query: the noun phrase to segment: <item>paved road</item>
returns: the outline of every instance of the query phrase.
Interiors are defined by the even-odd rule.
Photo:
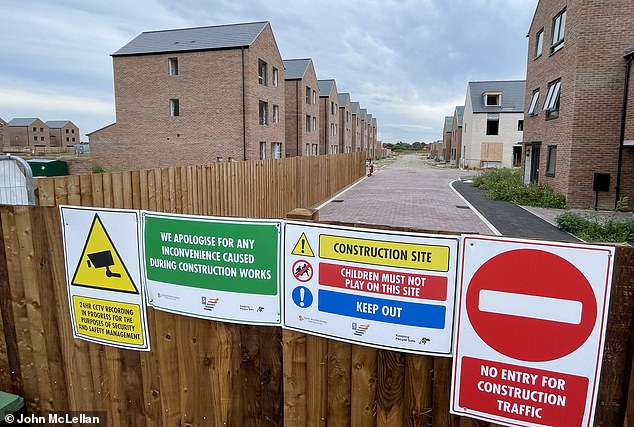
[[[319,214],[320,220],[398,226],[463,233],[494,234],[480,218],[469,208],[461,197],[449,186],[449,182],[474,173],[453,168],[439,168],[415,155],[404,155],[388,162],[371,176],[335,198],[341,202],[332,201],[321,208]]]

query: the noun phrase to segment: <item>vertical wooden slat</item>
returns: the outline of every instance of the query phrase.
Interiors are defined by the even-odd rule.
[[[328,340],[328,426],[349,426],[351,422],[350,410],[351,406],[351,344],[333,340]]]
[[[423,356],[408,355],[406,360],[405,377],[405,391],[404,402],[405,414],[408,426],[419,426],[424,427],[432,424],[432,403],[433,391],[432,387],[433,383],[433,357]]]
[[[404,388],[405,378],[405,357],[403,353],[380,350],[378,354],[378,359],[377,408],[377,426],[387,426],[402,425],[404,420],[403,407]]]
[[[69,204],[68,197],[68,181],[67,177],[54,177],[55,195],[55,201],[56,205],[65,204]]]
[[[376,397],[377,373],[377,366],[378,350],[372,348],[361,346],[352,346],[351,364],[352,368],[351,381],[351,427],[371,427],[376,425],[377,398]]]
[[[52,178],[34,178],[35,184],[37,189],[36,193],[38,198],[38,204],[41,206],[56,206],[55,200],[54,179]]]
[[[133,192],[132,175],[131,171],[121,172],[121,187],[120,191],[122,192],[122,203],[121,208],[132,209],[134,204],[133,197]]]
[[[118,172],[110,174],[111,180],[111,185],[109,188],[111,195],[112,203],[109,207],[121,209],[125,207],[124,183],[124,179],[123,172]]]
[[[157,340],[152,344],[160,355],[158,362],[159,366],[159,374],[160,394],[162,413],[162,424],[165,426],[179,426],[181,417],[180,398],[181,385],[179,379],[179,368],[178,347],[176,338],[177,322],[182,321],[188,321],[188,319],[180,319],[174,315],[159,311],[155,311],[155,320],[156,336]]]
[[[326,339],[312,336],[306,336],[307,386],[307,407],[306,426],[321,426],[327,424],[327,414],[328,370],[327,351],[328,345]]]
[[[87,175],[80,175],[80,186],[81,206],[93,206],[92,185],[92,175],[85,174]]]
[[[70,175],[67,177],[68,199],[68,204],[77,206],[81,206],[81,196],[80,175]]]

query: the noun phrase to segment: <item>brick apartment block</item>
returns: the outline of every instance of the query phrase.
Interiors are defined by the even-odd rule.
[[[55,121],[47,121],[46,124],[50,131],[50,142],[51,146],[72,146],[81,142],[80,138],[79,129],[72,121],[64,120],[59,120]]]
[[[515,81],[492,81],[470,82],[467,87],[463,117],[462,136],[462,151],[460,159],[461,167],[479,168],[484,167],[512,167],[519,162],[521,154],[521,144],[523,136],[525,80]]]
[[[367,149],[367,158],[374,158],[374,149],[375,135],[373,125],[373,118],[372,114],[368,113],[367,116],[367,142],[368,140]]]
[[[375,147],[375,151],[374,153],[375,157],[379,155],[378,154],[377,150],[380,148],[381,144],[380,145],[377,139],[378,137],[377,121],[376,117],[373,117],[371,122],[372,126],[372,132],[373,146]]]
[[[352,152],[352,120],[350,96],[350,93],[338,93],[339,113],[339,152],[346,153]]]
[[[351,102],[352,126],[352,149],[354,152],[361,151],[361,131],[360,108],[360,104],[357,102]]]
[[[49,129],[45,122],[37,118],[14,118],[8,122],[6,127],[5,144],[7,146],[50,146],[50,134]]]
[[[368,140],[367,117],[367,109],[360,109],[360,117],[361,139],[361,151],[368,151]]]
[[[89,134],[92,155],[96,164],[126,169],[198,164],[231,159],[235,160],[283,157],[285,153],[285,121],[284,66],[270,25],[267,21],[239,24],[144,32],[113,54],[116,118],[116,123]]]
[[[444,160],[448,161],[450,157],[451,142],[452,134],[452,130],[453,116],[445,116],[444,123],[443,131],[442,148],[439,149],[438,160]]]
[[[339,141],[338,137],[339,119],[338,94],[335,79],[318,80],[319,90],[319,97],[320,149],[319,154],[335,154],[339,152]]]
[[[450,149],[450,157],[449,159],[451,165],[456,164],[461,157],[462,149],[462,131],[464,110],[464,106],[456,106],[454,112],[452,121],[452,125]]]
[[[595,174],[609,174],[609,191],[599,193],[598,207],[614,208],[619,197],[628,196],[634,201],[634,92],[630,84],[624,132],[621,166],[620,191],[617,197],[618,170],[625,81],[627,64],[626,51],[634,47],[634,2],[630,0],[594,1],[575,0],[541,0],[537,5],[528,36],[527,80],[525,98],[524,148],[522,158],[522,174],[525,182],[540,182],[565,195],[569,207],[592,207],[596,203],[593,188]]]
[[[286,116],[285,123],[286,157],[317,155],[319,143],[319,122],[318,83],[312,59],[291,59],[283,61],[285,72],[285,112]]]

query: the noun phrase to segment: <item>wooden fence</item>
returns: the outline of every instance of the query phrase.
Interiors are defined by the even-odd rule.
[[[26,396],[28,411],[69,410],[106,410],[110,425],[120,427],[251,426],[490,426],[494,425],[449,415],[451,360],[362,347],[272,327],[245,326],[193,318],[147,309],[152,350],[148,353],[117,349],[73,339],[66,288],[60,219],[57,207],[26,207],[0,206],[0,312],[4,335],[0,336],[0,388]],[[283,198],[262,208],[248,198],[281,190],[284,175],[269,162],[252,162],[253,169],[278,180],[269,187],[253,178],[252,184],[237,183],[234,177],[243,173],[237,164],[120,174],[98,175],[73,182],[57,179],[39,195],[41,201],[115,207],[135,207],[199,213],[281,217],[280,210],[289,202]],[[631,377],[634,294],[634,248],[618,248],[596,420],[596,426],[634,426],[634,407]],[[286,197],[301,206],[326,196],[291,194],[304,188],[291,181]],[[323,179],[323,174],[318,170],[304,179]],[[288,160],[297,164],[286,173],[289,180],[301,161]],[[219,185],[205,190],[205,183]]]
[[[176,213],[263,218],[283,217],[286,212],[298,207],[308,208],[330,197],[365,174],[365,153],[348,153],[335,155],[298,157],[273,160],[233,162],[113,173],[78,175],[50,178],[41,178],[36,181],[40,206],[72,205],[140,209]]]

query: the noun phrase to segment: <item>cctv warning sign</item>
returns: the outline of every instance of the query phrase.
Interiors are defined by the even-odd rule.
[[[139,248],[139,215],[137,211],[100,209],[64,206],[60,207],[63,230],[65,259],[70,311],[74,337],[101,344],[130,349],[149,351],[149,346],[145,297],[145,293],[142,287]]]

